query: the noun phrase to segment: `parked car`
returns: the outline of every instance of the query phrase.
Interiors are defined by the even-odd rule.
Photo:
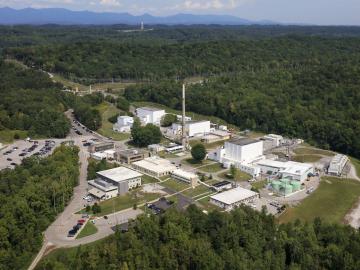
[[[11,158],[7,158],[7,161],[12,161],[12,159]]]

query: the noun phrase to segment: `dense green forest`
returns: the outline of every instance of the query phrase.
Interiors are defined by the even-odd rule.
[[[70,125],[63,113],[66,107],[64,100],[64,96],[59,90],[62,86],[52,82],[46,73],[20,67],[16,65],[0,60],[0,131],[8,129],[13,130],[26,130],[30,136],[53,137],[65,137],[69,130]]]
[[[257,212],[247,207],[242,207],[229,213],[212,212],[207,215],[195,206],[190,206],[185,213],[169,211],[162,216],[142,216],[137,219],[129,232],[124,233],[118,232],[104,241],[67,250],[62,250],[45,259],[38,265],[37,270],[69,269],[119,269],[123,270],[160,269],[167,269],[236,270],[281,270],[286,269],[293,270],[360,269],[360,235],[358,231],[348,227],[326,224],[317,219],[311,224],[303,224],[299,222],[282,225],[277,225],[272,216]]]
[[[318,66],[333,63],[347,63],[357,68],[359,62],[360,38],[331,38],[288,36],[276,38],[256,40],[229,40],[189,43],[181,43],[160,45],[156,43],[119,43],[102,41],[98,42],[79,42],[72,44],[63,44],[51,46],[38,46],[7,49],[5,53],[31,66],[58,73],[72,80],[84,83],[90,83],[99,80],[115,78],[125,79],[148,80],[155,81],[167,78],[181,78],[195,76],[215,76],[227,74],[238,75],[249,71],[261,75],[269,71],[284,70],[291,72],[300,69],[312,70]]]
[[[224,119],[244,129],[248,129],[279,133],[293,137],[301,137],[314,144],[326,149],[330,149],[360,157],[360,140],[358,136],[360,132],[360,65],[353,65],[352,63],[343,61],[343,63],[338,62],[313,66],[312,68],[282,69],[257,72],[243,72],[241,76],[231,77],[223,77],[211,79],[202,84],[190,85],[187,91],[187,110],[207,115],[214,115]],[[164,82],[128,87],[124,95],[131,101],[150,101],[163,104],[177,109],[181,109],[181,84],[168,81]]]
[[[62,146],[55,149],[54,153],[49,157],[43,159],[35,157],[31,157],[24,160],[22,164],[18,166],[13,170],[4,170],[0,172],[0,269],[26,269],[30,263],[33,257],[38,251],[42,244],[43,237],[42,233],[54,219],[58,213],[62,212],[65,206],[72,196],[73,192],[73,187],[77,185],[79,173],[78,162],[78,148]]]

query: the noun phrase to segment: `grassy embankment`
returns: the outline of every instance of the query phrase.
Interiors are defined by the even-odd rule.
[[[341,179],[329,177],[323,177],[321,181],[318,189],[309,196],[298,206],[289,208],[279,217],[279,223],[285,223],[299,219],[303,221],[312,221],[315,217],[319,217],[326,221],[331,222],[341,223],[346,214],[353,206],[357,202],[360,195],[360,182],[352,179]]]
[[[298,148],[293,151],[297,154],[291,158],[295,161],[302,162],[306,162],[313,163],[319,161],[323,156],[327,156],[329,157],[334,156],[335,153],[332,152],[327,150],[313,148],[307,147],[300,147]]]
[[[121,141],[126,140],[130,138],[130,134],[128,133],[120,133],[113,131],[113,123],[112,123],[107,120],[111,117],[120,113],[120,110],[118,109],[113,105],[109,103],[105,102],[103,102],[103,103],[95,107],[100,112],[102,119],[102,125],[100,129],[98,129],[98,132],[102,135],[107,137],[111,137],[115,140],[117,141]]]
[[[89,222],[86,223],[85,226],[80,232],[77,236],[76,239],[78,239],[92,235],[96,233],[97,233],[98,230],[94,224],[89,221]]]

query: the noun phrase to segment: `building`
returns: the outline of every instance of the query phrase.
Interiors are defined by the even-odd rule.
[[[162,151],[165,151],[165,147],[159,144],[150,144],[152,145],[148,145],[148,150],[153,153],[158,153]]]
[[[314,174],[314,167],[312,164],[295,162],[291,161],[286,161],[286,162],[264,159],[256,162],[256,166],[260,168],[262,174],[273,175],[277,175],[283,178],[288,178],[288,179],[300,181],[301,183],[307,179],[310,174]]]
[[[98,199],[103,200],[118,196],[118,187],[108,182],[101,179],[97,179],[88,181],[90,188],[88,192],[88,193]]]
[[[114,197],[113,185],[117,188],[116,195],[122,195],[126,193],[130,190],[136,187],[141,186],[141,180],[142,174],[130,169],[123,167],[119,167],[108,170],[101,171],[96,173],[97,175],[97,179],[89,181],[88,182],[92,189],[91,194],[101,194],[105,192],[105,197],[97,197],[103,199]],[[110,190],[107,193],[106,190]],[[92,190],[95,188],[96,190]]]
[[[103,152],[93,152],[95,153],[91,153],[90,156],[92,158],[96,160],[102,160],[107,158],[107,155]]]
[[[190,184],[191,184],[192,187],[194,187],[198,185],[199,179],[198,175],[180,169],[176,169],[178,170],[173,171],[171,175],[173,178],[187,183]]]
[[[171,144],[167,147],[165,147],[165,151],[169,153],[171,153],[180,152],[184,150],[184,146],[176,144]]]
[[[133,117],[127,116],[119,116],[117,119],[117,124],[116,122],[113,126],[113,130],[117,132],[130,132],[131,130],[132,124],[133,126],[134,121]]]
[[[328,174],[336,176],[341,176],[342,173],[344,168],[348,162],[349,160],[349,159],[346,155],[338,154],[334,156],[331,161],[328,170]]]
[[[117,151],[115,154],[115,160],[119,161],[120,162],[128,164],[133,164],[131,163],[136,162],[144,159],[145,158],[149,157],[149,152],[142,150],[129,149],[125,150]]]
[[[114,142],[99,142],[101,143],[96,143],[89,146],[89,152],[93,153],[96,152],[102,152],[106,150],[114,149]]]
[[[132,165],[135,169],[155,177],[160,177],[164,176],[169,175],[178,168],[169,161],[165,159],[155,156],[152,157],[148,157],[143,160],[135,162]]]
[[[272,134],[268,134],[261,138],[261,140],[263,140],[264,151],[272,149],[280,146],[282,143],[284,139],[281,135]]]
[[[231,133],[228,132],[223,130],[216,130],[212,131],[208,134],[204,135],[201,139],[203,142],[207,143],[211,143],[221,141],[229,140],[231,136]]]
[[[248,164],[263,156],[263,141],[246,138],[236,138],[225,142],[224,149],[225,150],[223,158],[226,161],[230,162],[244,163]]]
[[[138,118],[139,116],[140,121],[144,124],[152,124],[160,126],[161,120],[165,115],[165,110],[155,108],[147,107],[136,108],[136,114]]]
[[[255,199],[259,198],[259,194],[250,190],[239,187],[211,196],[210,197],[210,203],[211,203],[227,211],[229,211],[240,205],[245,203],[254,201]]]
[[[177,121],[181,122],[182,120],[182,115],[176,115],[177,119]],[[191,117],[185,116],[185,121],[190,121],[193,119]]]
[[[185,124],[185,131],[187,136],[189,137],[202,136],[211,132],[210,123],[210,121],[187,121]],[[174,135],[181,135],[182,129],[182,124],[180,123],[173,123],[170,132]]]
[[[219,192],[225,190],[231,189],[233,186],[231,182],[227,181],[221,181],[223,182],[218,182],[212,185],[212,189],[214,189],[214,190]]]

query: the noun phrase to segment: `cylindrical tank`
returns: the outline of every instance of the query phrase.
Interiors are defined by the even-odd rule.
[[[281,182],[279,181],[275,180],[271,182],[271,185],[273,189],[277,192],[281,191],[280,190],[280,188]]]
[[[293,192],[298,191],[299,191],[301,187],[301,183],[298,181],[292,181],[291,183],[293,191]]]
[[[293,191],[292,185],[288,184],[290,185],[285,185],[284,188],[285,195],[288,195],[292,193]]]

